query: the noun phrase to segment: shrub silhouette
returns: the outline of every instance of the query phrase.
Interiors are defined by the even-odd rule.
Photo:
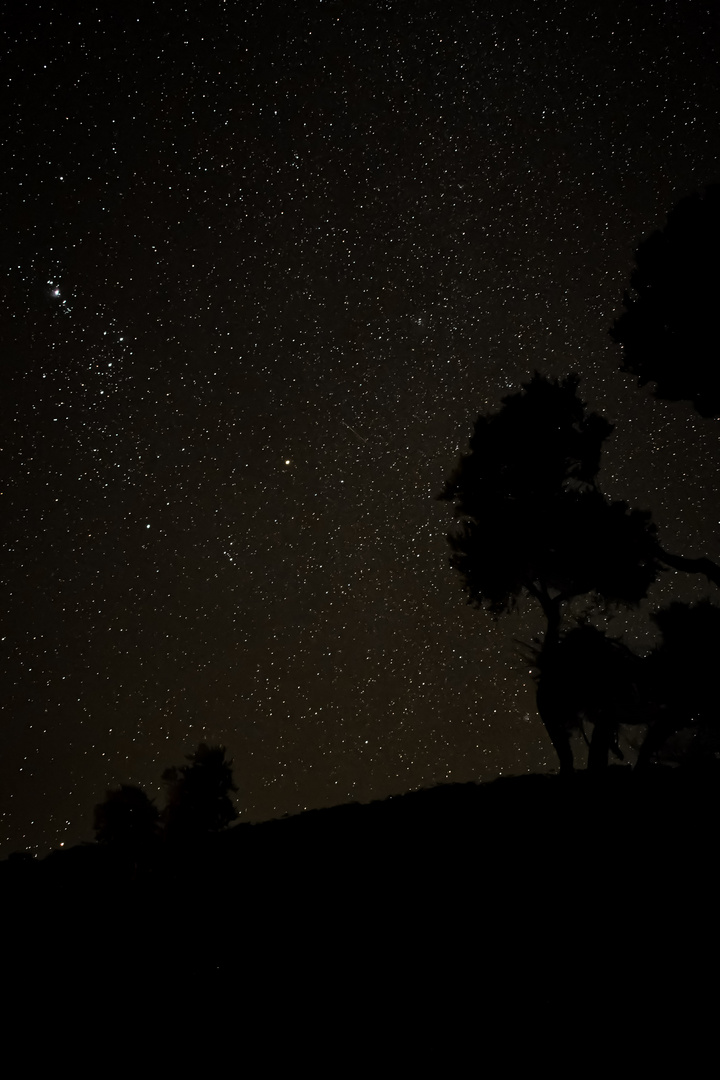
[[[662,640],[644,664],[644,692],[649,705],[649,728],[638,757],[638,767],[645,767],[656,759],[688,764],[714,762],[720,754],[720,717],[716,673],[720,652],[720,609],[706,599],[694,605],[675,602],[650,616],[662,633]]]
[[[123,785],[118,789],[108,791],[104,802],[97,804],[94,811],[94,827],[97,842],[112,856],[112,860],[134,879],[141,872],[148,870],[156,856],[160,839],[159,826],[159,811],[143,790],[133,785]]]
[[[135,851],[148,847],[157,839],[158,833],[159,812],[144,791],[133,785],[122,785],[118,789],[108,791],[104,802],[97,804],[94,811],[94,828],[97,841],[115,848]]]
[[[578,624],[561,635],[557,649],[547,654],[540,648],[530,648],[530,656],[536,667],[535,679],[538,685],[538,700],[546,711],[554,710],[561,717],[568,731],[579,730],[589,744],[588,768],[594,771],[607,767],[610,754],[621,761],[624,756],[619,746],[620,725],[637,725],[646,719],[642,694],[642,666],[644,661],[624,644],[621,639],[610,636],[585,620],[580,620]],[[591,737],[589,741],[585,729],[585,723],[591,724]]]

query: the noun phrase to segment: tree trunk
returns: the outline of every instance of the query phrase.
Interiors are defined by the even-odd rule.
[[[559,644],[561,615],[559,597],[551,598],[546,593],[537,595],[547,620],[547,626],[541,651],[538,660],[540,675],[536,697],[537,708],[558,757],[561,775],[573,774],[574,768],[568,717],[562,706],[562,695],[558,691],[557,680],[554,676],[554,668]],[[548,682],[547,674],[553,672]]]
[[[658,545],[656,551],[657,557],[663,562],[674,569],[690,573],[701,573],[713,584],[720,587],[720,568],[713,560],[704,557],[694,558],[674,554],[666,551]]]
[[[609,763],[609,754],[613,744],[613,731],[610,725],[599,720],[595,722],[588,753],[588,771],[598,772],[607,768]]]

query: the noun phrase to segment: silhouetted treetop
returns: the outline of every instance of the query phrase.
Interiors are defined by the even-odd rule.
[[[94,827],[98,842],[118,847],[138,849],[149,844],[155,840],[158,833],[159,811],[144,791],[134,785],[122,785],[119,789],[108,791],[104,802],[96,805],[94,813]]]
[[[239,816],[231,798],[231,793],[238,792],[232,777],[232,761],[227,759],[225,746],[208,746],[202,742],[195,752],[187,757],[189,764],[178,768],[173,767],[164,772],[163,779],[168,786],[168,799],[164,814],[166,831],[171,837],[184,838],[220,831]]]
[[[541,502],[549,496],[561,491],[593,484],[598,470],[603,443],[613,430],[613,425],[598,414],[588,413],[578,394],[579,376],[573,373],[562,380],[550,380],[536,371],[530,382],[523,385],[521,390],[502,399],[502,409],[492,414],[478,417],[470,441],[470,453],[462,458],[440,497],[458,500],[457,513],[465,517],[484,516],[487,500],[520,499]]]
[[[595,593],[606,603],[636,604],[644,598],[659,569],[655,531],[649,513],[630,509],[625,502],[609,503],[595,486],[603,442],[614,428],[599,414],[589,413],[577,393],[579,380],[576,374],[555,382],[537,373],[521,392],[504,398],[500,412],[477,418],[468,455],[464,455],[439,498],[453,500],[460,525],[448,538],[453,552],[451,562],[461,573],[470,602],[480,606],[484,601],[495,615],[511,610],[524,591],[542,601]]]
[[[623,346],[622,369],[636,375],[641,385],[655,381],[655,396],[663,399],[691,401],[702,417],[720,416],[720,338],[718,332],[717,309],[720,298],[720,185],[711,185],[702,194],[696,193],[682,200],[669,214],[664,229],[656,231],[639,246],[635,254],[636,266],[631,276],[631,291],[623,296],[625,310],[610,330],[611,337]]]

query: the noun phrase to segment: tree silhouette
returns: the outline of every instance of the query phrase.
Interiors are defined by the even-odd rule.
[[[108,791],[104,802],[97,804],[94,811],[94,828],[97,841],[124,856],[132,859],[135,865],[151,854],[158,840],[159,811],[143,790],[131,785],[122,785],[118,789]]]
[[[635,252],[636,265],[631,277],[631,291],[624,294],[624,311],[610,330],[611,337],[623,347],[622,369],[636,375],[641,385],[654,381],[656,397],[671,400],[689,399],[703,417],[720,417],[720,348],[716,312],[720,292],[720,185],[711,185],[701,194],[696,193],[682,200],[669,212],[665,228],[652,233]]]
[[[650,616],[661,631],[662,641],[644,662],[643,687],[648,706],[650,724],[639,753],[637,766],[644,769],[657,756],[678,762],[715,760],[720,751],[720,706],[716,673],[720,654],[720,610],[706,598],[693,606],[676,602]]]
[[[528,596],[536,600],[545,615],[546,627],[539,659],[546,672],[560,670],[559,651],[564,605],[583,595],[605,613],[620,605],[635,606],[646,596],[661,567],[655,528],[648,512],[629,508],[625,502],[608,502],[595,485],[603,443],[614,428],[602,416],[587,411],[577,392],[579,377],[573,373],[564,380],[550,380],[536,372],[520,392],[503,398],[501,411],[477,419],[470,442],[470,452],[463,457],[439,498],[454,501],[461,524],[448,538],[453,552],[451,562],[461,574],[470,604],[486,606],[495,618],[514,609],[521,598]],[[556,692],[547,692],[554,679],[539,679],[537,705],[564,772],[572,771],[573,761],[567,711]]]
[[[221,831],[239,816],[230,795],[237,791],[232,774],[232,761],[225,759],[226,749],[221,746],[211,746],[201,743],[195,752],[187,757],[188,765],[167,769],[162,776],[168,787],[168,797],[164,815],[166,833],[170,839],[189,839]]]
[[[621,369],[637,375],[640,385],[654,380],[656,397],[672,400],[690,399],[701,416],[720,417],[720,354],[715,317],[716,305],[720,292],[720,185],[710,185],[702,196],[696,193],[681,201],[670,211],[665,228],[655,232],[640,245],[636,252],[636,266],[631,276],[631,292],[623,294],[625,310],[610,329],[610,336],[623,347]],[[720,567],[710,558],[690,558],[657,548],[657,556],[666,566],[686,572],[703,574],[720,588]]]
[[[525,646],[536,669],[535,678],[538,685],[538,699],[544,702],[544,708],[564,717],[563,722],[568,731],[578,730],[586,740],[585,722],[592,726],[588,757],[588,770],[595,771],[606,768],[610,754],[621,760],[624,756],[619,747],[620,725],[637,725],[646,719],[642,694],[644,661],[619,639],[610,636],[582,618],[578,624],[561,635],[557,649],[544,654],[542,648]]]

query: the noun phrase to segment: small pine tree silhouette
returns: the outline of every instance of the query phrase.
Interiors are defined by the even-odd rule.
[[[188,839],[218,832],[226,827],[239,816],[230,795],[238,790],[233,781],[231,760],[226,759],[226,748],[222,746],[210,746],[201,742],[195,752],[187,757],[188,765],[167,769],[162,776],[168,788],[168,798],[163,817],[167,836],[173,839]]]

